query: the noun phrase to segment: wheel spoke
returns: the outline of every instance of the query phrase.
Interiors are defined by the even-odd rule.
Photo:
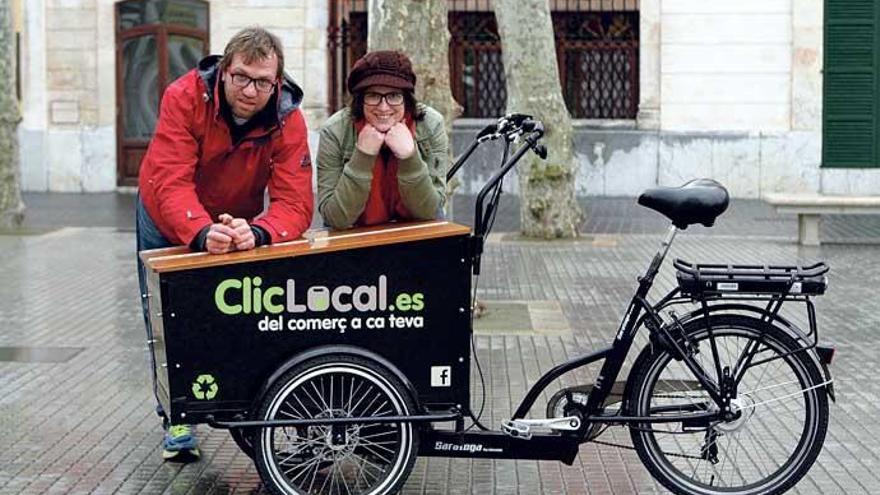
[[[361,436],[358,437],[361,439],[369,439],[381,436],[392,434],[396,434],[399,432],[392,430],[388,430],[390,431],[385,431],[373,434]]]
[[[359,415],[356,415],[355,412],[359,406],[367,396],[367,392],[368,392],[374,388],[372,384],[368,384],[368,389],[364,391],[364,392],[361,396],[358,401],[350,410],[350,414],[354,417],[359,417]]]
[[[357,475],[355,486],[357,488],[359,488],[362,478],[366,485],[369,486],[369,480],[367,480],[364,466],[357,457],[352,457],[349,461],[353,463],[356,467],[358,476]]]
[[[314,486],[314,484],[317,478],[317,475],[319,471],[320,463],[316,463],[311,467],[312,473],[311,480],[309,483],[309,487],[308,492],[311,492]]]
[[[352,413],[354,409],[351,405],[351,402],[360,390],[364,383],[365,382],[361,381],[356,385],[358,386],[350,391],[348,403],[345,408],[346,413],[350,416],[353,416]],[[352,384],[354,383],[354,379],[352,379]]]
[[[314,391],[315,391],[324,407],[324,411],[328,412],[332,412],[332,408],[328,405],[324,398],[323,390],[319,391],[313,380],[312,380],[311,384]],[[323,379],[320,387],[323,389]]]
[[[315,409],[319,411],[326,411],[326,405],[322,405],[319,401],[315,399],[311,392],[309,391],[307,386],[303,386],[301,389],[303,394],[311,401]],[[309,385],[310,383],[314,388],[314,383],[310,381]],[[320,393],[319,396],[320,399]],[[320,400],[323,401],[323,399]]]
[[[373,448],[374,447],[366,444],[363,444],[362,447],[377,457],[379,457],[381,460],[387,464],[391,464],[392,460],[385,457]]]
[[[304,450],[311,446],[315,445],[318,441],[309,441],[302,445],[296,450],[291,453],[285,458],[282,460],[278,461],[278,464],[285,464],[291,459],[299,454],[303,453]]]
[[[380,394],[379,396],[378,391],[373,397],[373,398],[368,405],[364,407],[364,411],[368,411],[373,405],[376,401],[380,399]],[[369,414],[365,414],[364,416],[369,416]]]
[[[299,469],[306,469],[302,472],[308,472],[307,469],[309,466],[318,464],[321,461],[316,457],[306,462],[298,464],[292,465],[289,469],[285,470],[285,475],[288,475],[293,472]],[[299,475],[290,480],[295,482],[295,481],[299,476]]]
[[[320,489],[319,489],[318,493],[323,493],[324,491],[324,489],[327,483],[331,478],[331,476],[332,472],[331,472],[325,477]],[[332,489],[332,484],[331,486],[331,491]]]

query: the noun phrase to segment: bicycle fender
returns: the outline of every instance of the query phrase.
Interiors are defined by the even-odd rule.
[[[708,307],[710,316],[716,313],[729,314],[738,314],[732,311],[742,311],[761,316],[766,314],[759,308],[745,304],[737,304],[730,303],[726,304],[714,305]],[[799,327],[787,319],[777,314],[771,318],[770,323],[776,325],[793,334],[794,337],[803,342],[808,342],[807,334]],[[811,358],[820,370],[822,370],[826,380],[830,382],[833,378],[827,365],[819,356],[815,348],[810,348],[807,353]],[[706,316],[705,310],[699,308],[679,317],[679,323],[683,325],[695,319]],[[836,403],[836,400],[833,388],[833,383],[829,383],[825,388],[832,401]],[[664,327],[669,328],[668,324]]]
[[[264,383],[255,398],[250,411],[254,411],[256,406],[261,403],[272,384],[288,371],[300,364],[311,359],[332,354],[339,354],[355,356],[375,361],[393,373],[402,383],[413,400],[417,409],[421,409],[415,388],[406,376],[398,368],[385,358],[374,352],[360,347],[347,345],[327,345],[306,350],[294,355],[275,370]]]

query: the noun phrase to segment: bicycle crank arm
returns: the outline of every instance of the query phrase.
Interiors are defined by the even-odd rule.
[[[532,435],[531,428],[544,428],[559,431],[576,431],[581,427],[581,422],[580,418],[573,416],[568,417],[541,419],[517,419],[504,421],[502,424],[502,431],[510,436],[526,440],[530,439]]]

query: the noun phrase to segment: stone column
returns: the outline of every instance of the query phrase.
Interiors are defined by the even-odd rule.
[[[791,129],[797,131],[822,131],[822,97],[823,11],[822,3],[814,0],[792,0],[792,44]]]
[[[327,29],[329,21],[327,4],[326,0],[307,0],[303,31],[305,38],[304,43],[305,61],[304,72],[297,75],[304,88],[308,88],[304,97],[303,110],[306,115],[310,130],[317,130],[327,116],[326,112],[328,99],[327,88],[328,69],[327,64]]]
[[[639,62],[639,95],[639,109],[637,117],[637,127],[641,129],[660,129],[661,65],[661,0],[640,0],[640,26],[639,41],[640,45]]]
[[[23,24],[21,62],[22,88],[22,121],[19,127],[20,158],[22,189],[26,191],[44,191],[48,189],[45,149],[45,138],[48,112],[47,103],[45,4],[43,0],[31,0],[23,4]]]

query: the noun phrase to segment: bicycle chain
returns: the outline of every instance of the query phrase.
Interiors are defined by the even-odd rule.
[[[621,448],[629,450],[637,450],[631,446],[602,441],[596,440],[591,440],[591,443],[599,444],[608,446]],[[669,456],[683,458],[701,460],[706,460],[702,458],[703,457],[684,454],[672,453],[670,452],[660,451],[664,454]]]
[[[629,450],[637,450],[632,446],[597,440],[589,440],[593,443],[613,447],[621,448]],[[665,455],[674,457],[699,460],[706,460],[699,456],[661,451]],[[656,398],[685,399],[690,398],[686,397],[667,395],[657,395]]]
[[[661,451],[661,453],[669,456],[689,459],[706,460],[699,456]],[[634,447],[625,445],[615,444],[608,442],[598,441],[594,440],[593,442],[605,445],[633,450],[635,450]],[[684,397],[666,395],[653,396],[659,398],[681,399],[685,399],[690,398],[686,396]]]

